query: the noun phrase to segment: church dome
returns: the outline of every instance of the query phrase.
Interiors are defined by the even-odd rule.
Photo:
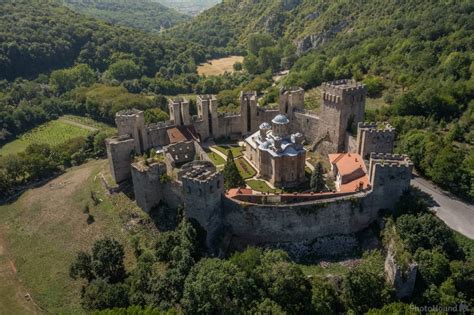
[[[259,127],[259,129],[271,129],[271,125],[269,123],[266,122],[262,123]]]
[[[289,122],[288,118],[284,115],[282,114],[278,114],[272,121],[272,123],[279,124],[288,124]]]

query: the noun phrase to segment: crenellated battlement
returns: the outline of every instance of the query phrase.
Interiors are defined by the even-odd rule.
[[[322,83],[321,87],[322,87],[323,91],[328,92],[332,94],[342,96],[345,94],[354,94],[354,92],[361,92],[366,93],[366,87],[363,83],[350,79],[341,79],[343,80],[338,80]]]
[[[412,167],[413,165],[412,161],[410,160],[408,156],[403,154],[377,153],[371,153],[370,156],[370,162],[374,164],[391,167],[391,166],[406,167]]]
[[[394,132],[396,131],[394,127],[389,124],[388,122],[359,122],[358,125],[358,129],[362,129],[369,132],[381,132],[379,133],[388,132]]]

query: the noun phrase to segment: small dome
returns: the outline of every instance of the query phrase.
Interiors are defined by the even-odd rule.
[[[288,124],[289,122],[288,118],[284,115],[282,114],[278,114],[272,121],[273,123],[278,124]]]
[[[271,125],[269,123],[265,122],[263,123],[258,127],[261,129],[271,129]]]

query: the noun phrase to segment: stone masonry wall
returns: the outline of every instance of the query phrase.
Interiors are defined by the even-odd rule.
[[[330,201],[320,202],[313,202],[309,204],[283,205],[262,205],[239,203],[227,198],[224,199],[224,223],[230,228],[234,238],[241,244],[265,244],[290,242],[305,242],[330,235],[355,233],[369,226],[377,217],[377,209],[372,208],[369,200],[361,193],[358,197],[342,198]]]

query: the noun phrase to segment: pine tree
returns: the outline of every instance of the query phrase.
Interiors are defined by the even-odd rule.
[[[233,154],[231,150],[228,150],[227,159],[227,161],[223,171],[224,179],[224,186],[226,190],[231,189],[229,188],[243,187],[245,186],[245,182],[240,173],[234,161],[234,159]]]
[[[318,162],[315,168],[312,173],[310,185],[313,190],[317,192],[321,192],[325,189],[325,185],[324,170],[322,165],[321,162]]]

